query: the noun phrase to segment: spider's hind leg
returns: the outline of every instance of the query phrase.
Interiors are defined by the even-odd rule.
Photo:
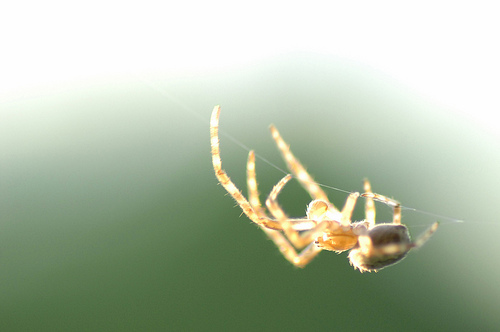
[[[366,185],[368,182],[368,187],[369,191],[362,194],[360,196],[364,197],[368,200],[375,200],[383,203],[392,207],[393,209],[393,224],[401,224],[401,205],[398,201],[376,193],[371,193],[371,187],[369,186],[369,182],[365,179],[365,192],[367,187]],[[368,201],[367,202],[367,215],[369,211],[368,205]],[[373,206],[373,217],[375,217],[374,208]]]
[[[376,213],[374,201],[372,197],[364,196],[365,198],[365,219],[369,224],[370,227],[373,227],[375,225]],[[364,194],[373,194],[372,192],[370,183],[368,179],[364,179],[364,184],[363,188],[365,192]]]
[[[437,229],[439,225],[439,222],[435,222],[422,234],[414,241],[413,246],[414,248],[418,248],[425,244]]]

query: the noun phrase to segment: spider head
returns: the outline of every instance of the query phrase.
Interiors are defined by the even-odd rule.
[[[405,225],[385,224],[379,224],[369,230],[367,236],[360,236],[358,239],[358,245],[349,253],[349,257],[351,264],[362,272],[367,271],[377,271],[388,266],[395,264],[404,258],[412,247],[412,245],[408,230]]]

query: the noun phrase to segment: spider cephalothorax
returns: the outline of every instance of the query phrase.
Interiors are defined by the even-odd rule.
[[[222,168],[219,147],[218,128],[220,109],[217,105],[212,112],[210,127],[213,166],[218,180],[226,190],[237,202],[245,214],[254,222],[272,239],[286,259],[296,266],[304,267],[322,250],[341,252],[349,250],[349,263],[362,272],[379,270],[403,259],[411,249],[422,246],[436,230],[438,226],[437,221],[415,241],[411,241],[407,227],[401,223],[401,205],[397,201],[372,192],[369,181],[364,179],[364,193],[360,195],[356,192],[349,195],[342,210],[338,210],[328,199],[327,195],[306,171],[300,162],[295,158],[275,127],[270,127],[272,135],[289,169],[293,175],[314,200],[309,204],[305,218],[289,218],[277,203],[277,196],[287,182],[292,178],[291,174],[286,175],[273,189],[266,200],[266,206],[271,218],[260,203],[256,180],[254,151],[250,151],[247,163],[247,171],[248,201],[241,193]],[[385,224],[375,224],[375,212],[374,199],[393,207],[393,222]],[[365,197],[365,220],[357,222],[350,221],[358,196]]]

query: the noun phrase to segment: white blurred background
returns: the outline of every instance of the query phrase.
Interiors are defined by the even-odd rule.
[[[496,9],[491,1],[466,2],[438,1],[423,1],[413,4],[397,1],[310,2],[306,3],[283,1],[258,1],[250,3],[236,3],[228,1],[148,1],[144,2],[98,1],[75,2],[53,1],[44,2],[21,1],[2,5],[0,25],[2,40],[2,58],[0,70],[0,101],[5,102],[32,95],[52,93],[79,85],[126,75],[197,75],[208,72],[225,71],[263,59],[292,52],[318,53],[370,67],[420,94],[464,116],[496,134],[495,122],[499,109],[499,49],[497,45],[499,26]]]

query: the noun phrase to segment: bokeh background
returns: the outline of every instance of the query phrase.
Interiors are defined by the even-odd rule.
[[[500,156],[498,125],[498,52],[494,41],[499,27],[487,2],[476,2],[473,7],[445,2],[421,2],[417,8],[395,2],[345,4],[314,2],[300,5],[272,2],[244,4],[186,2],[175,5],[155,2],[133,5],[111,2],[17,4],[2,10],[5,44],[0,79],[0,325],[2,331],[252,331],[290,330],[396,331],[499,331],[500,292],[498,197]],[[214,105],[222,105],[220,128],[223,166],[235,182],[245,192],[245,162],[249,147],[278,168],[285,169],[267,129],[272,122],[319,183],[350,191],[360,191],[363,177],[370,178],[374,191],[399,199],[407,208],[402,219],[415,237],[438,219],[442,226],[425,246],[409,255],[403,262],[380,272],[360,274],[349,265],[346,254],[322,253],[304,270],[293,268],[258,228],[247,219],[215,179],[210,159],[209,117]],[[291,216],[302,216],[310,197],[293,181],[280,196],[280,202]],[[284,173],[258,158],[257,174],[263,198]],[[391,220],[390,208],[377,203],[379,221]],[[347,194],[328,189],[331,200],[341,207]],[[362,203],[353,217],[363,219]]]

